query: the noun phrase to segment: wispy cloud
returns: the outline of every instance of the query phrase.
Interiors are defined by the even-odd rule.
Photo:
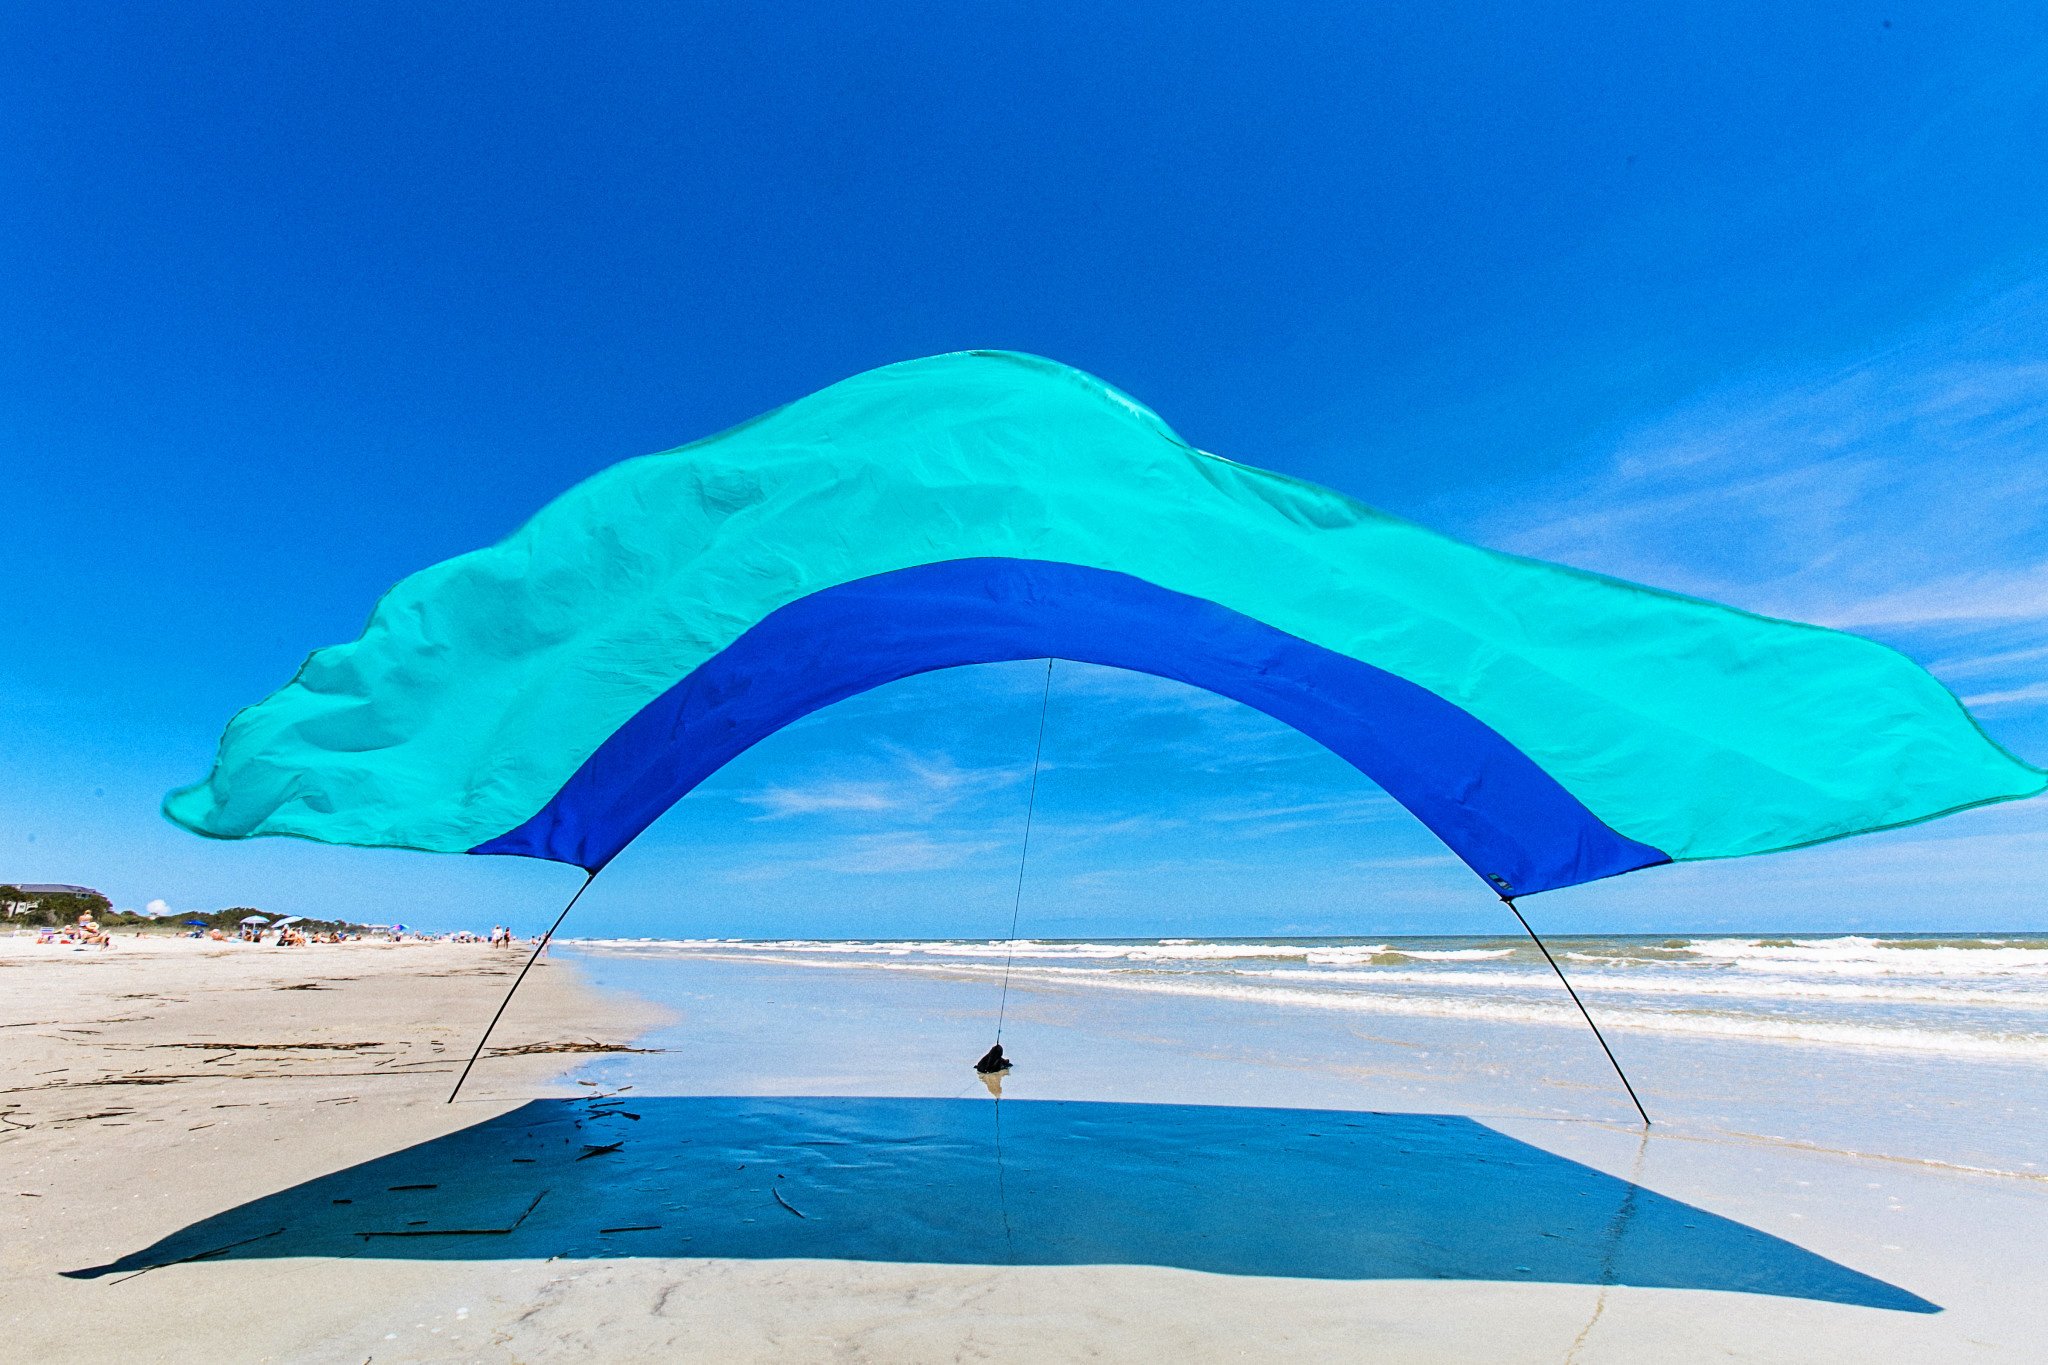
[[[902,788],[893,784],[826,779],[803,786],[770,786],[740,797],[741,802],[762,808],[764,820],[832,812],[859,812],[878,813],[899,811],[905,803]]]
[[[2013,688],[1976,694],[1963,699],[1967,706],[1985,708],[2022,703],[2048,702],[2048,682],[2039,682]]]
[[[2038,661],[2048,662],[2048,646],[1944,657],[1936,661],[1933,666],[1940,675],[1947,677],[1967,677],[2002,671]]]
[[[922,757],[891,747],[894,773],[884,778],[860,779],[831,774],[802,784],[770,784],[736,797],[742,803],[760,809],[757,819],[771,820],[820,815],[846,814],[933,819],[978,796],[1015,785],[1025,774],[1010,768],[966,768],[943,755]]]
[[[1816,623],[1848,628],[1881,626],[1928,627],[1980,626],[1988,624],[2048,622],[2048,559],[2037,563],[1972,571],[1843,602],[1815,613]]]
[[[986,860],[1002,851],[1003,845],[991,839],[919,831],[892,831],[832,836],[814,842],[749,850],[746,862],[725,872],[724,880],[734,883],[768,882],[817,873],[856,877],[904,875],[952,870]]]
[[[1821,373],[1759,376],[1650,419],[1622,439],[1601,466],[1568,495],[1522,504],[1491,539],[1503,547],[1795,619],[1878,634],[1917,651],[1971,660],[1969,676],[1993,683],[1978,692],[2008,705],[2043,700],[2024,676],[2048,627],[2048,356],[2048,284],[2007,293],[1959,324],[1927,330],[1847,366]]]
[[[1282,799],[1277,803],[1212,807],[1192,814],[1197,823],[1226,826],[1235,838],[1271,838],[1303,830],[1380,821],[1405,816],[1405,812],[1394,799],[1375,788],[1358,794],[1329,799],[1306,801]]]

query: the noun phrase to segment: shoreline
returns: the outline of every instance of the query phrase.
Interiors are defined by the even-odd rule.
[[[1914,936],[1831,935],[1782,940],[1666,935],[1559,938],[1558,957],[1604,1031],[1650,1048],[1691,1041],[1811,1049],[1953,1063],[2048,1068],[2048,935],[2030,934],[2007,940]],[[1020,940],[1013,949],[1001,940],[574,940],[573,948],[599,958],[641,957],[786,967],[821,973],[894,974],[960,982],[999,978],[1047,992],[1168,996],[1191,1002],[1235,1003],[1256,1011],[1320,1012],[1335,1019],[1423,1020],[1579,1031],[1585,1026],[1547,964],[1525,940],[1471,936],[1415,937],[1399,944],[1383,936],[1348,940],[1315,939]]]

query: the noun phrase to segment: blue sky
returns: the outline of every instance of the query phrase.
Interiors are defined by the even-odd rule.
[[[1020,348],[1090,369],[1144,400],[1204,449],[1311,478],[1462,537],[1883,638],[1934,669],[2018,755],[2048,763],[2048,50],[2035,7],[1884,4],[1461,6],[1456,15],[1350,6],[602,7],[10,7],[0,19],[0,565],[0,878],[92,882],[129,907],[238,905],[445,925],[542,924],[578,874],[545,864],[190,838],[156,817],[162,791],[203,774],[225,717],[283,682],[310,649],[354,636],[379,592],[409,571],[500,537],[561,488],[619,458],[679,444],[877,363],[967,347]],[[1024,931],[1043,934],[1493,931],[1501,915],[1472,877],[1355,771],[1255,713],[1152,680],[1062,665],[1055,682]],[[1006,925],[1040,674],[1024,664],[923,677],[844,704],[777,735],[680,805],[607,873],[579,912],[585,931],[637,934],[999,934]],[[1776,858],[1650,872],[1531,901],[1537,922],[1558,929],[2042,927],[2048,834],[2037,802]]]

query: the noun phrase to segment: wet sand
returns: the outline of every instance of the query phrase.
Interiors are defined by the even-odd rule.
[[[535,974],[495,1043],[640,1041],[663,1052],[515,1055],[483,1066],[458,1106],[439,1101],[514,962],[469,946],[149,953],[126,945],[100,958],[10,948],[0,962],[1,1027],[8,1213],[0,1317],[22,1358],[58,1360],[1331,1360],[1507,1362],[2029,1360],[2048,1326],[2036,1243],[2048,1219],[2048,1183],[1730,1133],[1682,1110],[1682,1058],[1651,1084],[1653,1105],[1674,1107],[1668,1133],[1647,1139],[1620,1120],[1578,1037],[1502,1033],[1480,1089],[1428,1078],[1414,1039],[1381,1039],[1252,1010],[1026,991],[1012,995],[1008,1041],[1021,1066],[996,1107],[967,1070],[987,1041],[986,985],[567,955]],[[1756,1052],[1757,1066],[1799,1069],[1798,1049]],[[1543,1102],[1513,1102],[1537,1075],[1557,1081]]]

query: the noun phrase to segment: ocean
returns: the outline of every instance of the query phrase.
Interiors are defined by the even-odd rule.
[[[1626,1031],[1885,1050],[1929,1055],[2048,1061],[2048,934],[1563,936],[1545,940],[1603,1027]],[[1547,1024],[1579,1022],[1551,969],[1527,937],[1248,938],[1059,941],[614,940],[585,945],[605,952],[769,964],[810,970],[910,974],[968,980],[1009,976],[1013,987],[1197,997],[1297,1010]]]

